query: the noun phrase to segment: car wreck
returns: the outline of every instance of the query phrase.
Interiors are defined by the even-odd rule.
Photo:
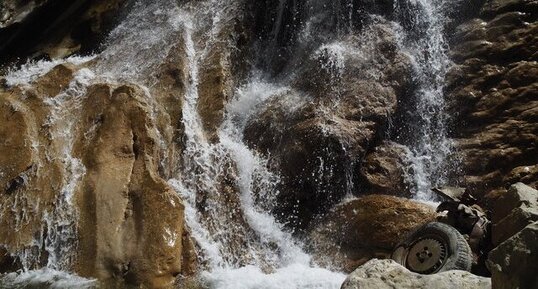
[[[436,222],[429,223],[412,232],[407,238],[397,245],[391,257],[397,262],[413,272],[423,274],[430,274],[453,270],[462,270],[485,276],[491,275],[486,265],[487,255],[492,248],[491,235],[491,222],[486,211],[477,205],[477,199],[466,190],[461,188],[447,187],[432,189],[444,201],[439,204],[436,210],[439,214]]]

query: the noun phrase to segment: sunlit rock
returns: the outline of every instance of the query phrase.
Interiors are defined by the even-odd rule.
[[[343,289],[378,289],[393,288],[396,284],[397,288],[406,289],[424,289],[433,288],[446,289],[457,288],[480,289],[490,289],[492,283],[489,278],[481,277],[462,271],[449,271],[431,275],[421,275],[412,272],[391,260],[372,260],[359,268],[351,274],[341,287]]]
[[[435,220],[436,216],[434,208],[429,205],[401,198],[383,195],[372,195],[348,201],[337,206],[325,216],[314,223],[309,237],[312,249],[319,262],[332,265],[349,272],[353,271],[358,266],[373,258],[389,258],[393,248],[407,236],[410,232],[424,224]]]
[[[462,154],[462,170],[465,174],[464,183],[480,196],[489,193],[490,200],[504,192],[507,184],[521,181],[534,186],[537,180],[531,169],[537,163],[531,160],[537,154],[536,147],[538,128],[536,120],[537,104],[533,97],[536,93],[536,35],[537,24],[532,15],[534,1],[489,1],[483,5],[481,13],[458,27],[451,53],[457,64],[449,74],[448,93],[450,108],[459,119],[454,123],[459,127],[456,135],[458,148]],[[529,168],[527,173],[525,167]]]

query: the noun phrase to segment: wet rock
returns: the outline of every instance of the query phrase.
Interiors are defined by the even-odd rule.
[[[196,258],[189,234],[185,229],[183,205],[181,199],[160,175],[162,145],[172,141],[159,133],[158,126],[161,122],[170,127],[170,117],[160,104],[149,98],[145,90],[135,85],[98,83],[88,84],[93,74],[87,68],[61,64],[27,85],[14,85],[0,93],[1,115],[5,118],[0,124],[0,131],[2,152],[14,151],[0,154],[1,182],[10,193],[0,195],[1,212],[0,243],[6,245],[10,253],[31,252],[25,261],[31,268],[39,268],[50,262],[56,262],[57,266],[83,276],[97,278],[111,284],[125,283],[156,288],[170,287],[179,273],[193,274]],[[36,236],[50,236],[47,245],[34,242]],[[166,212],[166,214],[155,214],[147,212]],[[17,229],[17,235],[8,232]],[[43,258],[32,259],[32,255]]]
[[[300,92],[292,89],[286,89],[277,92],[269,97],[268,101],[263,103],[264,109],[253,117],[247,121],[244,133],[245,140],[250,146],[263,153],[273,152],[282,146],[286,137],[291,137],[288,133],[293,125],[313,117],[313,112],[311,107],[307,107],[306,103],[309,99],[305,100]]]
[[[538,284],[538,277],[536,274],[538,267],[536,260],[538,260],[538,221],[527,226],[516,235],[505,241],[492,251],[490,252],[488,262],[492,275],[493,289],[530,288],[537,288]]]
[[[115,279],[124,279],[131,284],[144,284],[157,288],[168,286],[182,270],[182,243],[184,224],[183,206],[178,196],[158,174],[158,143],[156,127],[146,100],[144,92],[135,86],[124,86],[116,87],[98,86],[90,89],[86,99],[82,127],[96,126],[93,133],[80,140],[75,147],[75,153],[81,156],[86,169],[78,199],[80,211],[79,252],[78,272],[85,276],[95,276],[102,280]],[[145,212],[167,212],[167,214],[153,215]]]
[[[316,220],[310,235],[312,249],[321,261],[350,272],[363,262],[375,257],[389,257],[394,247],[405,238],[407,234],[424,224],[435,220],[436,216],[434,208],[425,204],[397,197],[380,195],[372,195],[345,202],[337,206],[322,218]]]
[[[217,131],[224,117],[225,107],[235,92],[234,89],[237,85],[239,81],[247,72],[247,66],[244,60],[248,57],[249,49],[247,45],[251,41],[249,33],[249,19],[238,11],[233,19],[227,22],[226,25],[219,26],[218,39],[225,39],[208,48],[207,56],[201,66],[200,77],[200,81],[198,89],[199,97],[198,110],[203,121],[203,125],[210,139],[215,140],[217,137]]]
[[[2,217],[0,221],[0,243],[5,245],[15,252],[24,248],[33,241],[36,233],[42,231],[42,211],[49,209],[54,199],[56,189],[60,187],[60,160],[46,157],[45,152],[36,152],[35,147],[41,142],[48,142],[48,136],[42,126],[47,122],[45,115],[49,112],[49,108],[43,103],[44,95],[40,94],[38,89],[23,92],[17,88],[10,91],[0,91],[0,98],[0,160],[0,213]],[[17,230],[17,234],[13,234],[13,230]],[[41,260],[32,260],[38,262]]]
[[[224,108],[232,94],[232,83],[228,51],[224,50],[223,47],[217,47],[211,52],[210,57],[205,59],[206,63],[202,64],[202,69],[201,74],[202,82],[198,89],[200,94],[198,108],[200,115],[204,122],[204,126],[211,138],[215,138],[219,126],[222,121],[224,114]]]
[[[369,24],[368,33],[347,36],[315,49],[305,59],[283,97],[277,97],[258,114],[252,117],[245,130],[245,137],[251,146],[272,156],[274,166],[280,170],[282,176],[278,196],[277,216],[285,216],[283,221],[299,228],[305,228],[313,217],[326,211],[348,193],[358,193],[353,185],[361,162],[375,142],[376,138],[396,109],[398,97],[409,84],[410,59],[398,51],[396,36],[390,23],[381,18]],[[291,94],[294,104],[278,100]]]
[[[335,117],[328,119],[324,117],[319,117],[301,122],[293,126],[284,138],[280,152],[281,160],[280,168],[282,173],[282,184],[281,193],[278,197],[282,206],[276,209],[288,216],[297,215],[299,227],[305,226],[315,215],[323,212],[338,202],[351,189],[347,186],[352,177],[353,165],[353,160],[364,154],[364,146],[373,138],[375,130],[375,123],[362,122]]]
[[[24,1],[8,0],[4,0],[0,5],[0,29],[10,25],[20,22],[29,14],[34,10],[48,1]]]
[[[458,288],[479,289],[487,289],[491,288],[491,280],[488,278],[480,277],[464,271],[451,271],[430,275],[422,275],[411,272],[395,262],[391,260],[372,260],[359,268],[350,275],[341,287],[343,289],[387,289],[391,288],[412,289],[427,289],[431,288],[446,289]]]
[[[24,137],[29,128],[29,124],[25,114],[18,108],[16,103],[7,98],[7,95],[1,95],[0,101],[0,109],[2,120],[0,126],[0,137],[2,140],[0,144],[3,153],[0,156],[0,165],[1,169],[0,176],[0,187],[3,193],[8,193],[14,191],[15,187],[20,181],[19,177],[26,169],[32,165],[32,153],[31,148],[28,143],[29,139]]]
[[[5,248],[1,247],[0,248],[0,274],[17,271],[18,270],[22,269],[22,267],[18,259],[12,256],[11,255]]]
[[[407,147],[391,142],[384,142],[367,155],[361,167],[360,173],[362,177],[367,185],[369,192],[389,195],[402,196],[406,196],[410,192],[408,179],[406,179],[410,174],[409,170],[410,166],[410,162],[408,158],[410,152]]]

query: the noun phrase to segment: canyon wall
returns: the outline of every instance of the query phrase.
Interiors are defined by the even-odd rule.
[[[537,1],[527,0],[448,1],[326,1],[216,1],[42,1],[4,1],[0,7],[0,85],[0,273],[46,269],[71,272],[116,286],[124,283],[164,289],[200,273],[211,286],[232,286],[246,270],[268,284],[279,284],[263,278],[299,275],[309,276],[308,286],[339,287],[344,277],[339,271],[351,271],[372,257],[385,257],[403,234],[434,218],[432,207],[393,196],[437,202],[429,188],[445,184],[467,187],[494,216],[497,203],[512,183],[521,182],[536,187],[538,180],[538,46]]]

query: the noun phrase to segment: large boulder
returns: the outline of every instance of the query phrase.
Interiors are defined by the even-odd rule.
[[[538,191],[522,183],[517,183],[512,185],[507,192],[496,199],[493,205],[493,216],[492,239],[494,245],[498,245],[517,233],[531,223],[538,221]]]
[[[367,155],[361,167],[360,172],[362,178],[367,185],[368,191],[371,192],[397,196],[408,196],[411,191],[409,188],[410,184],[408,178],[411,174],[410,169],[411,165],[409,160],[410,152],[408,148],[393,142],[384,142]]]
[[[114,84],[94,82],[94,73],[83,65],[62,64],[53,68],[42,76],[23,84],[23,79],[8,79],[9,88],[0,92],[0,150],[0,216],[1,268],[14,271],[18,261],[10,256],[25,255],[25,266],[39,269],[48,263],[84,276],[96,278],[113,284],[124,283],[159,288],[170,286],[178,274],[192,271],[192,246],[185,228],[183,202],[161,176],[162,147],[173,142],[172,138],[159,133],[158,124],[163,123],[170,127],[170,118],[163,107],[150,99],[144,88],[131,84]],[[167,212],[164,214],[154,214],[150,212]]]
[[[181,200],[173,189],[159,175],[159,138],[143,90],[135,86],[120,86],[99,85],[91,87],[83,105],[85,109],[80,126],[86,128],[95,125],[95,129],[77,142],[74,148],[76,155],[80,157],[86,171],[81,181],[80,190],[77,195],[77,203],[80,213],[79,222],[77,272],[85,276],[94,276],[102,280],[118,280],[134,284],[144,284],[153,288],[168,287],[182,271],[182,255],[184,228],[184,209]],[[168,212],[156,215],[147,212]]]
[[[496,223],[507,217],[514,209],[522,207],[523,208],[538,208],[538,190],[535,189],[525,184],[520,182],[521,183],[516,183],[510,186],[506,193],[499,196],[492,205],[492,221]]]
[[[318,117],[306,120],[293,126],[284,139],[280,153],[281,160],[280,167],[282,176],[279,200],[281,205],[277,210],[288,216],[297,217],[297,225],[304,228],[313,217],[326,211],[341,200],[344,195],[352,189],[349,185],[352,180],[353,174],[354,160],[365,153],[364,147],[371,141],[374,136],[376,124],[372,122],[363,122],[336,117],[329,119],[322,117]]]
[[[269,99],[265,108],[248,121],[245,131],[245,138],[251,147],[258,148],[261,153],[269,154],[275,167],[279,168],[282,176],[279,191],[277,216],[286,216],[284,221],[304,229],[317,214],[322,214],[341,201],[344,196],[352,192],[360,193],[354,185],[358,178],[360,164],[368,152],[376,143],[376,137],[383,131],[389,119],[396,110],[398,99],[410,82],[406,76],[411,68],[410,59],[398,49],[397,36],[394,26],[388,21],[380,17],[368,22],[364,32],[341,37],[307,51],[298,69],[292,73],[293,78],[287,91]]]
[[[444,289],[464,288],[469,289],[489,289],[492,287],[490,278],[480,277],[464,271],[449,271],[431,275],[421,275],[410,271],[395,262],[391,260],[371,260],[350,274],[340,289],[389,289],[393,288],[406,289],[431,289],[429,288]]]
[[[429,205],[406,199],[391,196],[379,195],[371,195],[345,202],[337,206],[327,214],[315,222],[315,226],[310,234],[311,249],[321,262],[331,264],[349,272],[362,263],[374,257],[388,257],[394,247],[406,237],[413,230],[436,219],[435,209]]]
[[[534,288],[538,288],[538,261],[538,221],[527,226],[517,234],[504,242],[492,251],[490,252],[488,261],[489,267],[492,273],[493,289]]]

